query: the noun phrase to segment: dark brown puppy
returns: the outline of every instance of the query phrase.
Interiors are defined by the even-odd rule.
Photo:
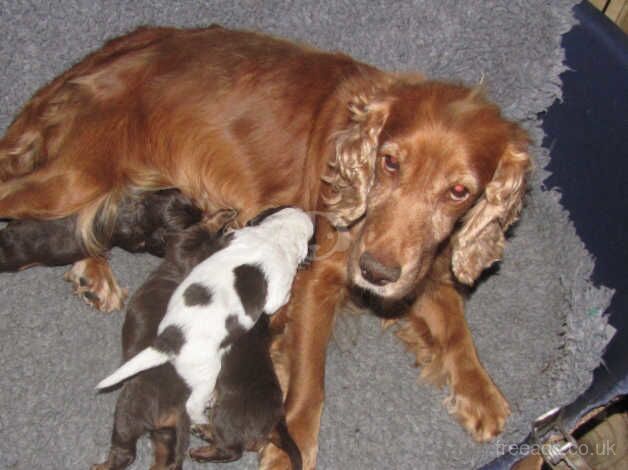
[[[152,470],[181,469],[189,441],[189,420],[185,411],[185,403],[190,391],[169,363],[144,372],[127,381],[122,388],[116,405],[110,452],[106,461],[91,468],[95,470],[110,470],[127,468],[135,458],[137,439],[148,432],[153,443],[155,460]],[[196,225],[169,237],[165,259],[131,298],[122,331],[123,362],[127,360],[149,345],[156,335],[159,324],[166,312],[170,297],[179,284],[197,264],[223,247],[226,240],[222,230],[212,231],[212,225],[224,225],[236,215],[232,210],[219,211],[205,226]]]
[[[165,239],[167,233],[179,231],[200,221],[202,216],[202,212],[176,189],[141,193],[124,198],[119,206],[112,234],[96,233],[96,237],[105,241],[108,247],[117,246],[131,252],[148,252],[161,257],[165,255]],[[35,265],[56,266],[72,264],[89,256],[77,231],[77,215],[60,219],[50,220],[12,220],[0,233],[0,272],[16,271]]]
[[[253,328],[237,339],[222,359],[221,369],[214,392],[214,401],[209,414],[210,425],[195,427],[201,437],[211,444],[190,450],[190,456],[197,461],[230,462],[240,459],[244,451],[258,451],[269,442],[286,452],[290,459],[293,470],[302,470],[302,459],[299,449],[289,433],[287,428],[281,388],[273,366],[269,350],[271,338],[268,315],[261,315]]]

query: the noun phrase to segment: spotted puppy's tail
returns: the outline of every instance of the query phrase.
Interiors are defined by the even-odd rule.
[[[128,378],[140,372],[163,364],[169,361],[170,355],[153,347],[148,347],[127,361],[109,376],[96,385],[96,389],[100,390],[111,387]]]

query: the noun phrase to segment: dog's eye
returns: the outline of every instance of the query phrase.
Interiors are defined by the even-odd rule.
[[[384,169],[389,173],[396,173],[400,167],[398,159],[394,156],[389,154],[382,154],[382,165]]]
[[[453,201],[460,202],[466,200],[469,196],[469,191],[466,187],[461,184],[456,184],[450,188],[449,192],[450,196]]]

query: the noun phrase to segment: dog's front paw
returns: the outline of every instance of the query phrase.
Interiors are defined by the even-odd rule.
[[[63,275],[65,280],[73,284],[75,294],[82,298],[86,303],[104,312],[109,312],[122,309],[125,300],[128,294],[128,290],[120,287],[117,282],[106,260],[100,257],[93,257],[76,262],[70,270]]]
[[[482,374],[473,374],[474,376],[462,381],[458,387],[453,387],[453,393],[443,401],[448,411],[455,416],[460,423],[472,436],[477,442],[487,442],[499,435],[503,430],[507,419],[511,412],[509,404],[499,390],[490,379]]]

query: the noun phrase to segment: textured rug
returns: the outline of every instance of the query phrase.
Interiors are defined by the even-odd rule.
[[[447,393],[416,382],[417,370],[390,331],[382,331],[374,316],[340,317],[328,356],[325,409],[320,439],[319,469],[467,469],[482,465],[528,433],[531,419],[551,407],[569,402],[587,387],[603,348],[612,333],[602,314],[612,293],[606,288],[592,286],[588,280],[594,264],[560,205],[558,192],[543,190],[548,152],[537,145],[543,139],[536,116],[561,95],[559,75],[563,70],[560,37],[574,22],[571,13],[572,1],[527,0],[462,2],[456,0],[293,2],[269,1],[113,1],[63,0],[59,2],[1,2],[0,7],[0,129],[4,130],[15,113],[35,90],[105,40],[143,24],[195,26],[217,22],[228,26],[260,30],[302,40],[326,49],[341,50],[370,63],[392,70],[419,70],[431,76],[474,83],[481,81],[508,116],[524,123],[537,144],[533,151],[537,167],[524,215],[512,234],[503,263],[475,291],[468,305],[468,319],[482,360],[513,406],[513,414],[504,433],[495,443],[476,445],[448,415],[440,403]],[[63,269],[36,268],[16,274],[0,274],[0,469],[83,469],[107,455],[115,394],[96,395],[94,385],[119,362],[119,334],[123,314],[103,315],[85,306],[62,280]],[[111,261],[122,285],[135,289],[159,260],[114,250]],[[148,441],[143,439],[134,469],[148,468],[150,461]],[[256,468],[254,454],[224,468]],[[215,468],[189,462],[187,468]]]

